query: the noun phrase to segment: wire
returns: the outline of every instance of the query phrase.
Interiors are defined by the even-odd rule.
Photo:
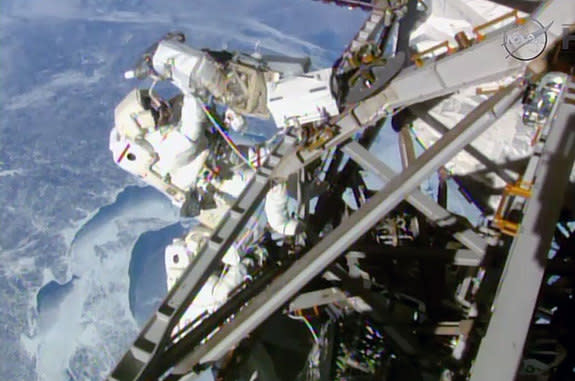
[[[234,153],[252,169],[256,170],[255,166],[240,152],[238,147],[227,133],[224,128],[220,125],[211,112],[206,104],[201,103],[201,107],[204,112],[214,127],[230,147]]]
[[[299,316],[288,314],[286,315],[291,319],[303,321],[306,325],[310,332],[313,337],[315,344],[319,345],[319,339],[315,332],[313,327],[310,323],[305,316]]]
[[[219,284],[230,269],[230,265],[226,264],[224,268],[220,274],[217,280],[214,284],[211,291],[213,296],[215,289]]]
[[[401,107],[400,107],[396,109],[390,114],[389,114],[385,117],[392,117],[398,114],[403,111],[406,107],[407,106],[403,106]]]
[[[156,105],[160,106],[160,101],[154,96],[153,92],[154,88],[157,84],[159,80],[160,79],[154,78],[153,77],[153,81],[148,91],[148,93],[152,101],[154,101]]]

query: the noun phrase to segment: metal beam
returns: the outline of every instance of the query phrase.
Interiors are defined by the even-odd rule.
[[[265,195],[269,186],[270,175],[273,167],[279,163],[283,155],[290,151],[291,146],[295,144],[297,140],[294,136],[286,135],[281,143],[276,147],[263,166],[259,168],[239,197],[221,221],[200,252],[168,294],[156,312],[144,327],[131,347],[124,355],[107,379],[111,381],[121,381],[151,379],[151,374],[158,369],[159,356],[171,339],[172,331],[212,272],[219,264],[221,259],[239,235]]]
[[[449,160],[466,145],[480,134],[513,103],[518,99],[522,91],[517,82],[502,90],[480,105],[469,114],[454,128],[423,154],[406,170],[392,179],[360,208],[299,259],[285,272],[277,278],[260,294],[254,298],[236,314],[233,320],[219,329],[211,338],[191,352],[175,369],[175,373],[187,373],[198,363],[212,362],[219,359],[242,339],[248,335],[311,280],[320,273],[352,244],[394,208],[428,176]]]
[[[440,227],[448,227],[454,225],[457,221],[456,217],[420,191],[417,189],[406,197],[406,201],[427,217],[431,222]],[[374,155],[356,142],[350,142],[342,148],[343,152],[365,169],[375,174],[386,182],[393,178],[396,174],[392,169],[382,162]],[[476,265],[479,265],[487,249],[488,244],[481,236],[469,229],[464,231],[454,233],[455,238],[471,250],[477,254],[476,261]]]
[[[413,66],[404,70],[392,80],[386,88],[376,95],[364,101],[358,109],[358,117],[362,121],[378,114],[378,110],[393,109],[398,107],[407,106],[452,93],[459,89],[494,80],[521,72],[526,68],[525,62],[514,59],[509,59],[507,52],[502,44],[505,32],[511,29],[514,25],[509,25],[486,35],[483,41],[433,62],[426,63],[423,67],[419,68]],[[549,0],[541,5],[532,15],[545,26],[551,25],[547,31],[547,46],[546,53],[566,33],[565,25],[571,25],[575,19],[575,1]],[[544,59],[545,53],[538,58]]]
[[[330,120],[330,125],[336,125],[340,130],[337,136],[327,142],[324,148],[334,148],[349,138],[361,128],[374,124],[398,107],[404,107],[455,92],[459,89],[494,80],[513,74],[522,72],[525,68],[525,62],[508,58],[508,54],[502,45],[503,37],[509,26],[488,35],[484,41],[419,68],[412,66],[401,71],[388,85],[384,90]],[[558,0],[552,0],[539,7],[535,14],[537,19],[546,25],[551,21],[555,20],[548,32],[548,48],[559,40],[564,32],[562,25],[573,23],[575,15],[575,2]],[[284,178],[317,159],[324,153],[324,149],[304,150],[297,149],[274,170],[273,177]],[[487,58],[489,65],[484,64]]]
[[[413,141],[409,129],[405,126],[399,131],[399,137],[398,141],[400,154],[401,158],[402,166],[404,169],[408,167],[410,163],[414,161],[416,157],[415,152]]]
[[[368,254],[373,254],[380,259],[390,258],[399,259],[431,259],[441,261],[449,261],[455,265],[462,266],[475,267],[480,265],[482,257],[471,250],[467,249],[450,249],[440,248],[418,247],[390,247],[382,246],[376,243],[356,243],[350,249]]]
[[[547,256],[553,235],[563,202],[564,194],[575,159],[575,86],[571,81],[569,90],[564,88],[563,93],[565,102],[559,105],[557,113],[549,118],[553,122],[536,171],[536,180],[522,220],[518,234],[512,245],[493,305],[492,315],[487,332],[481,344],[471,372],[471,381],[490,380],[513,380],[523,353],[524,345],[531,321],[539,290],[544,273]]]
[[[355,309],[360,312],[369,310],[371,307],[364,302],[360,297],[347,295],[340,289],[336,287],[332,287],[324,289],[312,291],[307,293],[298,295],[290,304],[289,307],[290,312],[308,309],[333,303],[339,303]]]
[[[438,188],[437,202],[442,208],[447,208],[448,192],[447,180],[449,176],[448,171],[443,167],[438,170],[438,179],[439,177]]]
[[[521,72],[525,67],[525,62],[506,59],[507,53],[501,43],[504,31],[510,28],[502,28],[502,30],[495,32],[484,41],[465,49],[420,67],[412,66],[402,71],[398,76],[394,78],[384,90],[371,98],[364,101],[357,111],[360,120],[367,119],[381,110],[403,107],[453,93],[459,89],[490,81]],[[485,57],[489,57],[490,62],[489,66],[484,64]]]
[[[514,183],[518,176],[513,172],[501,167],[499,164],[495,163],[481,152],[470,144],[463,149],[473,157],[488,170],[494,173],[502,179],[506,183]],[[416,104],[409,107],[409,111],[414,115],[419,118],[429,126],[442,135],[448,132],[449,128],[432,116],[429,113],[427,108],[421,104]]]
[[[421,332],[425,332],[436,335],[455,336],[463,335],[467,336],[472,328],[474,321],[470,319],[466,320],[451,322],[441,322],[434,326],[421,329]]]

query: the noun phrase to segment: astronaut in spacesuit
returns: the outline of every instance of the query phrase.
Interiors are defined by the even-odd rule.
[[[181,208],[184,215],[196,215],[200,210],[190,210],[198,204],[195,199],[189,199],[193,195],[197,195],[196,186],[210,152],[204,128],[208,123],[203,103],[208,97],[216,95],[220,101],[223,97],[222,78],[223,73],[221,65],[204,52],[194,50],[183,44],[184,38],[181,33],[169,34],[145,52],[134,69],[125,73],[126,78],[151,78],[155,81],[166,80],[175,85],[182,93],[178,103],[171,104],[160,99],[158,95],[154,95],[153,89],[134,89],[115,109],[115,125],[110,138],[110,146],[117,164],[124,169],[140,177],[169,196],[175,204]],[[245,119],[228,108],[224,117],[228,127],[240,132],[245,129]]]
[[[195,50],[183,44],[183,35],[171,34],[152,46],[142,57],[135,69],[126,73],[127,78],[150,78],[154,81],[170,81],[182,93],[166,102],[151,89],[133,89],[116,107],[114,117],[115,125],[110,134],[110,147],[116,164],[164,193],[180,208],[184,216],[194,216],[197,222],[183,239],[176,239],[165,250],[165,261],[168,285],[170,289],[200,251],[203,240],[214,231],[254,174],[253,168],[265,162],[265,157],[259,158],[251,167],[241,162],[225,175],[226,168],[216,171],[213,164],[219,147],[228,148],[222,136],[210,132],[207,108],[210,98],[227,107],[224,120],[227,127],[240,132],[246,128],[244,116],[268,117],[264,72],[249,66],[235,65],[229,53]],[[296,236],[301,230],[300,221],[289,214],[287,186],[281,181],[268,191],[263,208],[267,219],[258,218],[248,224],[240,246],[230,248],[222,260],[227,269],[224,274],[213,274],[183,318],[185,322],[190,321],[207,311],[212,311],[227,300],[229,293],[239,285],[247,274],[246,251],[267,228],[284,237]]]
[[[249,172],[251,168],[238,171],[230,178],[216,177],[206,163],[213,153],[206,137],[206,127],[209,123],[206,116],[205,102],[211,97],[229,107],[224,115],[227,127],[240,132],[245,129],[246,123],[242,115],[265,116],[265,86],[258,92],[254,82],[263,81],[263,72],[247,66],[241,70],[231,64],[231,54],[226,52],[197,51],[184,44],[184,37],[180,34],[169,34],[145,52],[134,69],[126,73],[127,78],[151,78],[155,81],[168,80],[182,92],[177,102],[164,102],[152,89],[134,89],[115,109],[115,125],[110,137],[110,146],[117,164],[125,170],[138,176],[167,195],[180,208],[184,216],[194,216],[210,222],[204,225],[214,225],[242,190],[249,176],[241,171]],[[286,208],[288,199],[285,184],[279,184],[271,189],[266,199],[266,211],[271,228],[278,233],[289,236],[296,234],[298,222],[287,215]],[[247,87],[238,85],[238,78],[246,81]],[[265,158],[258,157],[257,163],[265,162]],[[241,113],[234,112],[234,108],[239,109]]]
[[[184,119],[202,115],[191,100],[207,103],[209,98],[216,103],[225,106],[232,115],[237,118],[231,128],[238,129],[243,126],[245,116],[267,119],[272,118],[277,128],[289,127],[291,121],[295,121],[300,125],[321,120],[326,114],[334,116],[340,112],[331,88],[332,67],[309,72],[311,63],[308,57],[302,58],[255,53],[251,55],[239,52],[217,51],[206,49],[199,50],[186,45],[183,33],[169,33],[149,48],[141,57],[134,69],[124,73],[127,78],[151,78],[155,81],[164,80],[170,81],[174,85],[185,95],[184,106],[188,114],[181,115]]]
[[[210,97],[217,103],[224,105],[228,108],[227,114],[231,119],[235,119],[232,127],[237,130],[242,128],[245,122],[242,115],[253,116],[265,118],[269,116],[266,106],[266,95],[264,71],[251,66],[237,63],[232,53],[225,51],[197,50],[184,43],[186,37],[181,33],[170,33],[151,47],[144,53],[134,69],[125,73],[126,79],[135,77],[141,79],[149,77],[155,80],[168,80],[179,89],[184,96],[182,119],[182,124],[191,128],[199,125],[199,121],[205,119],[201,109],[201,102],[206,102]],[[198,132],[194,130],[187,133],[196,138]]]

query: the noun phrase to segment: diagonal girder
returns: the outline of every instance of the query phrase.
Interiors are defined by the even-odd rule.
[[[465,151],[483,165],[486,169],[495,174],[507,183],[514,183],[517,179],[517,175],[511,171],[501,168],[499,164],[493,161],[470,144],[464,148]],[[449,131],[449,128],[431,115],[429,113],[420,103],[409,107],[409,111],[428,125],[440,134],[444,134]]]
[[[509,57],[502,44],[504,33],[509,30],[508,26],[488,35],[484,41],[427,64],[420,68],[413,66],[402,70],[381,92],[363,101],[330,120],[330,124],[337,126],[339,130],[338,135],[326,143],[325,148],[332,148],[341,144],[361,128],[375,123],[395,109],[408,106],[438,97],[450,94],[460,89],[515,74],[521,74],[525,69],[527,63]],[[557,43],[566,32],[561,26],[572,23],[575,16],[575,2],[570,1],[552,0],[541,5],[534,14],[537,19],[546,26],[554,20],[547,32],[548,37],[547,52],[552,44]],[[322,148],[312,150],[296,150],[274,170],[273,177],[284,178],[320,157],[323,152]],[[485,64],[485,59],[489,60],[489,65]],[[536,64],[536,60],[530,63]]]
[[[221,259],[241,233],[269,188],[270,176],[273,168],[298,140],[294,136],[287,134],[275,149],[264,164],[255,174],[229,211],[209,238],[207,242],[166,297],[156,312],[142,330],[131,347],[124,355],[108,378],[109,381],[147,380],[156,376],[158,358],[170,342],[172,331],[212,272],[219,264]]]
[[[416,189],[411,194],[406,197],[406,201],[408,202],[423,214],[433,223],[441,227],[447,227],[456,222],[456,217],[420,191]],[[385,181],[388,181],[396,175],[393,170],[383,163],[374,155],[360,145],[355,142],[350,142],[342,148],[343,152],[365,169],[369,170]],[[455,238],[470,249],[475,253],[475,265],[479,265],[487,249],[487,242],[480,236],[470,229],[464,231],[453,233]]]
[[[370,229],[395,207],[423,181],[427,176],[449,160],[466,145],[480,134],[511,105],[518,99],[523,89],[518,80],[481,104],[423,154],[407,169],[392,179],[376,194],[346,220],[332,231],[300,258],[288,269],[237,313],[231,322],[223,326],[207,341],[193,350],[173,369],[176,374],[187,374],[196,364],[216,361],[282,306],[313,278],[318,275],[353,243]]]
[[[563,200],[575,158],[575,82],[568,81],[558,102],[559,108],[548,118],[551,127],[540,156],[535,174],[535,182],[531,189],[531,196],[528,201],[517,236],[514,240],[510,250],[492,309],[492,314],[486,334],[482,341],[471,371],[471,381],[494,380],[513,380],[519,366],[533,313],[545,271],[547,256],[563,203]]]

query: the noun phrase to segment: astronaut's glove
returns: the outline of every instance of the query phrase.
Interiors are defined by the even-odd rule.
[[[228,127],[235,131],[244,134],[247,130],[247,124],[244,117],[234,111],[229,107],[225,112],[225,117],[224,121]]]

